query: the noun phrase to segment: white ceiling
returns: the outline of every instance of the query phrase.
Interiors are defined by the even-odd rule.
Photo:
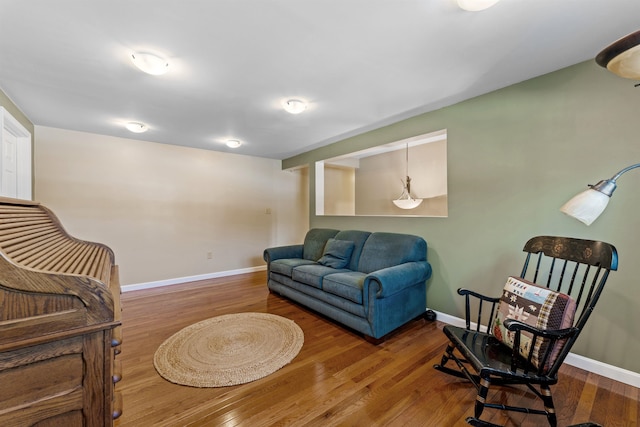
[[[604,46],[640,28],[640,0],[504,0],[483,12],[465,12],[451,0],[0,0],[0,89],[37,125],[279,159],[283,159],[407,117],[448,105],[595,57]],[[160,77],[146,75],[135,69],[128,57],[133,50],[158,52],[170,59],[170,72]],[[292,116],[281,109],[280,100],[299,97],[310,102],[307,112]],[[129,133],[121,124],[131,120],[147,123],[150,129],[144,134]],[[241,139],[243,145],[233,151],[222,143],[227,138]]]

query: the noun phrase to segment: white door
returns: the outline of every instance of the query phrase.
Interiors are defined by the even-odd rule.
[[[15,198],[18,196],[17,191],[17,137],[5,128],[3,128],[2,143],[1,173],[0,178],[0,194],[3,196]]]
[[[31,134],[10,114],[2,107],[0,107],[0,125],[1,129],[0,138],[0,196],[30,200],[32,196],[32,163]]]

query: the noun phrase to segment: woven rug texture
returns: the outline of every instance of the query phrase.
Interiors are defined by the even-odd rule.
[[[275,372],[293,360],[300,350],[304,341],[304,335],[300,327],[293,321],[283,317],[271,314],[250,312],[218,316],[188,326],[171,336],[159,346],[154,355],[154,365],[160,376],[173,383],[195,387],[221,387],[242,384],[257,380]]]

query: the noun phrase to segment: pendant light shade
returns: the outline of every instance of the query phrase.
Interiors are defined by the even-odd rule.
[[[407,189],[410,184],[405,184],[405,190],[401,196],[397,199],[393,200],[393,203],[399,208],[407,210],[413,209],[418,207],[422,203],[423,199],[416,199],[412,197],[410,193]]]
[[[636,31],[616,41],[601,51],[596,57],[596,62],[601,66],[606,68],[610,71],[619,76],[625,78],[640,80],[640,31]]]

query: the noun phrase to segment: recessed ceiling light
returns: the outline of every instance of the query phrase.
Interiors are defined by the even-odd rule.
[[[166,59],[151,53],[145,53],[135,52],[131,54],[131,58],[134,64],[142,71],[149,74],[154,75],[160,75],[165,74],[168,70],[169,64]]]
[[[298,99],[289,99],[282,103],[284,110],[291,114],[299,114],[305,111],[308,105],[303,101]]]
[[[143,123],[137,122],[129,122],[125,124],[125,127],[130,131],[136,133],[142,133],[147,131],[148,129],[147,125]]]
[[[241,141],[240,141],[236,139],[230,139],[226,141],[226,145],[231,148],[237,148],[241,145]]]
[[[463,9],[469,11],[480,11],[489,8],[495,4],[500,0],[457,0],[458,6]]]

